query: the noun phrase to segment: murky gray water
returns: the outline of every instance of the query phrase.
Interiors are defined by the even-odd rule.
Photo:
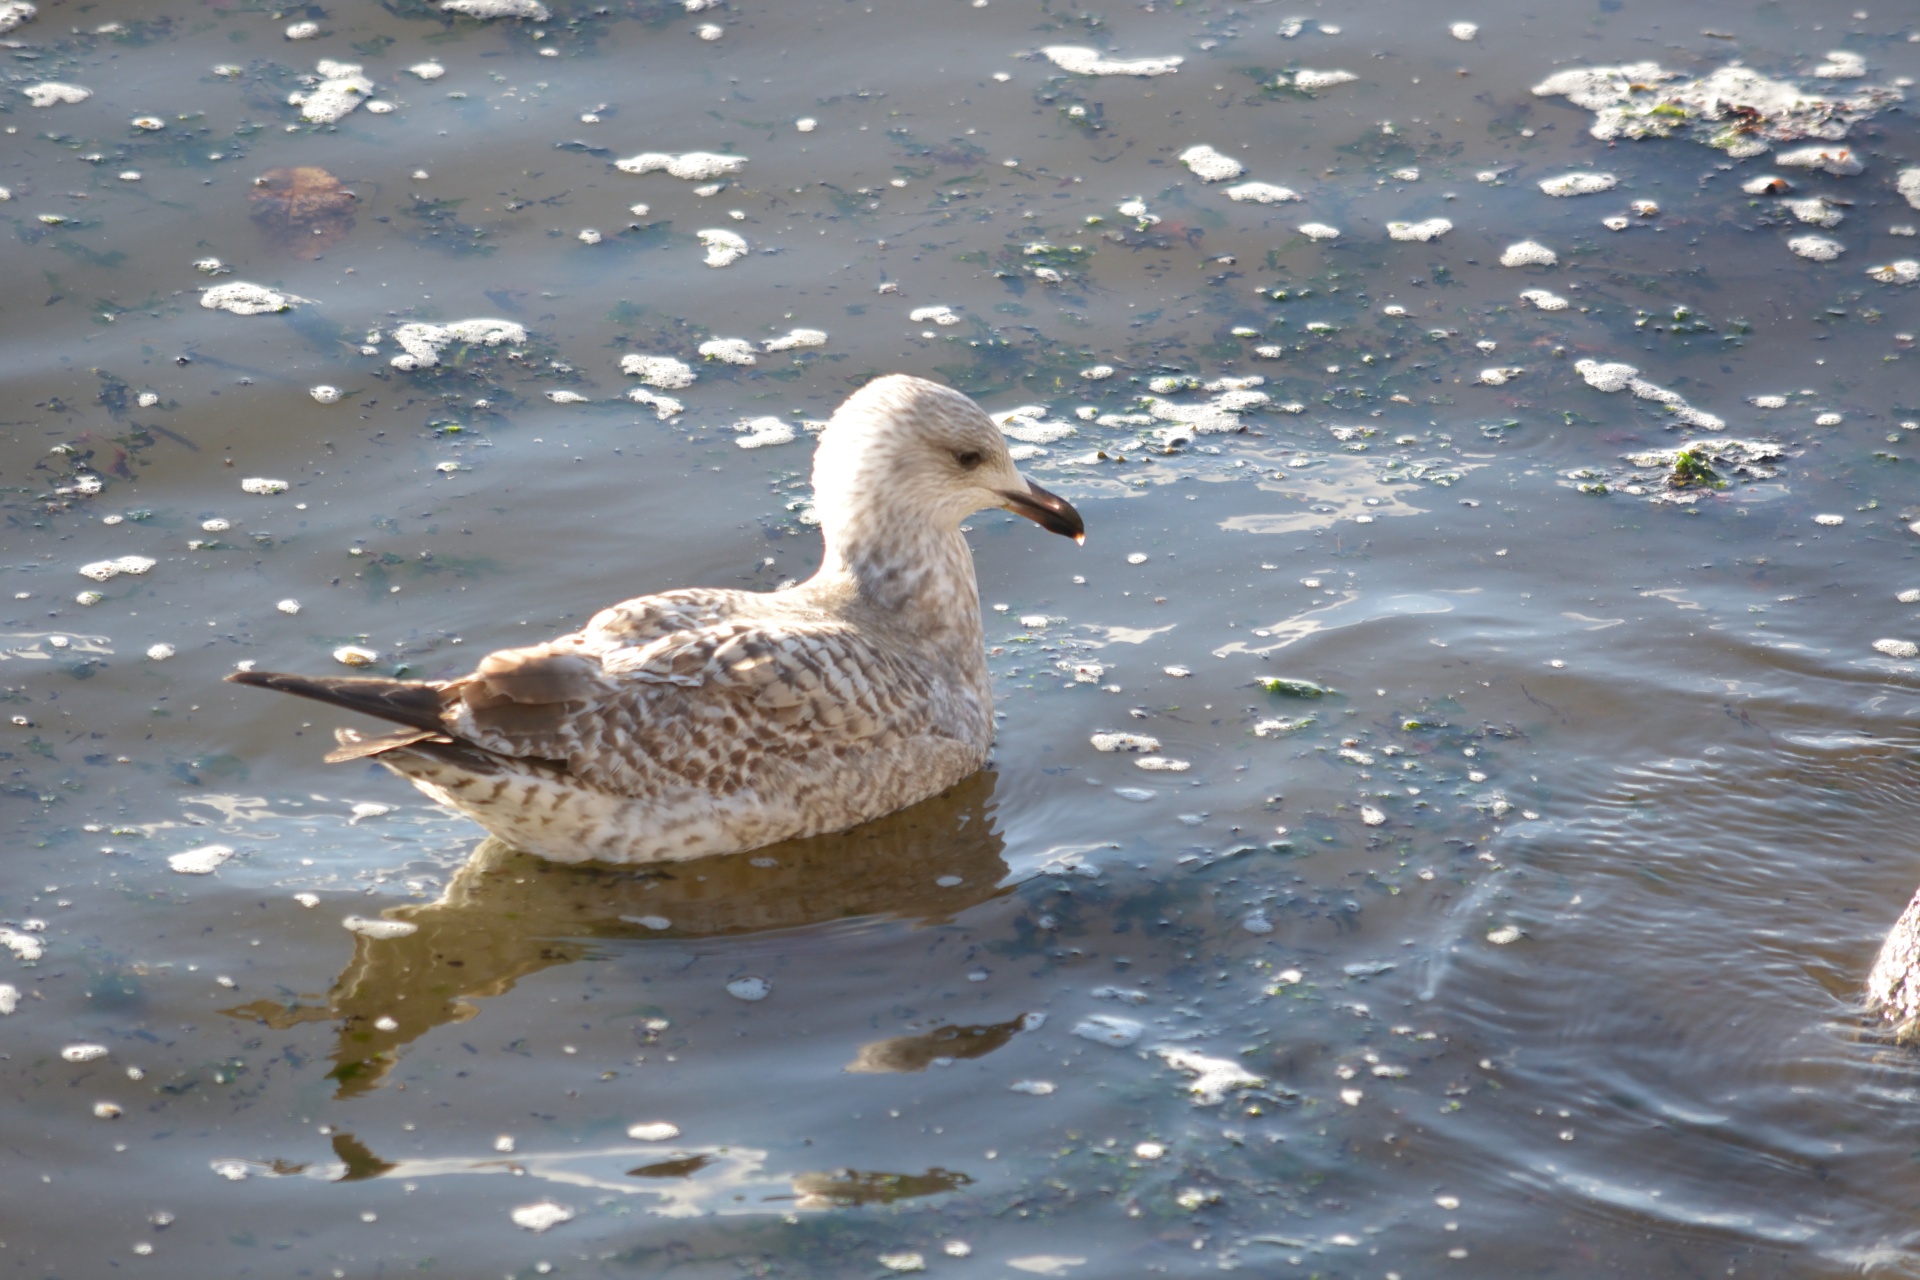
[[[557,3],[550,22],[452,20],[413,2],[325,9],[51,3],[10,34],[0,144],[5,495],[3,981],[19,993],[0,1025],[0,1266],[17,1275],[872,1275],[916,1265],[943,1276],[1920,1274],[1915,1060],[1864,1035],[1858,993],[1880,937],[1914,888],[1916,662],[1875,640],[1920,640],[1915,487],[1914,291],[1864,274],[1920,252],[1895,175],[1920,157],[1910,106],[1884,107],[1849,133],[1857,177],[1728,157],[1693,140],[1596,141],[1590,111],[1529,90],[1567,65],[1648,62],[1696,78],[1734,61],[1830,93],[1920,76],[1913,12],[1879,4],[1321,5],[1286,5],[764,4]],[[441,676],[638,592],[805,577],[808,440],[743,452],[736,422],[821,419],[856,385],[882,371],[913,371],[1074,427],[1024,464],[1086,513],[1085,550],[994,512],[973,528],[1003,719],[995,768],[942,799],[845,836],[653,872],[555,867],[502,849],[375,767],[322,765],[337,714],[218,682],[236,663],[319,671],[357,644],[386,672]],[[395,369],[397,326],[477,318],[524,325],[525,341],[447,347],[433,369]],[[1647,452],[1695,439],[1770,442],[1779,455],[1699,454],[1728,486],[1676,504]],[[323,58],[358,65],[381,103],[317,126],[286,102]],[[622,399],[636,352],[697,365],[674,420]],[[1184,63],[1155,77],[1070,75],[1035,52],[1059,43]],[[1301,201],[1235,202],[1176,158],[1200,143]],[[1178,427],[1217,379],[1261,376],[1267,397],[1213,435]],[[652,151],[746,156],[718,186],[613,164]],[[771,339],[800,326],[829,340],[738,367],[698,356],[708,338]],[[1740,184],[1773,171],[1845,215],[1823,230]],[[203,309],[197,291],[238,280],[302,299],[284,314]],[[1188,771],[1151,771],[1089,745],[1102,729],[1150,735]],[[1591,387],[1577,361],[1631,363],[1658,395]],[[1552,199],[1539,181],[1586,168],[1618,175],[1610,192]],[[167,859],[214,842],[236,851],[208,876],[176,873]],[[712,269],[698,231],[744,236],[746,257]],[[1865,59],[1864,79],[1815,79],[1833,49]],[[1502,268],[1503,249],[1530,238],[1559,264]],[[1358,77],[1309,92],[1273,86],[1306,68]],[[40,109],[21,90],[48,81],[93,91]],[[1390,240],[1389,221],[1453,223],[1429,242]],[[81,566],[133,556],[153,567],[89,582]],[[417,925],[400,938],[348,932],[345,917]],[[1844,246],[1828,263],[1788,251],[1805,234]],[[1675,426],[1675,396],[1727,430]]]

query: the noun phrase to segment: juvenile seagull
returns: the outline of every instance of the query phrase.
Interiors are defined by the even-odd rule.
[[[430,682],[238,672],[226,678],[309,697],[407,726],[378,738],[341,728],[329,762],[373,758],[516,847],[559,861],[652,862],[744,851],[779,840],[842,830],[934,795],[982,767],[993,736],[991,695],[972,560],[960,523],[980,509],[1003,508],[1083,543],[1084,523],[1069,503],[1026,480],[1013,465],[1001,433],[972,399],[924,379],[895,374],[870,382],[838,409],[819,440],[811,480],[825,546],[821,569],[805,583],[773,594],[696,588],[634,598],[599,612],[583,630],[535,646],[493,652],[467,677]]]

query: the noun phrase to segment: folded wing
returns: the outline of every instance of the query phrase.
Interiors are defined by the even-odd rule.
[[[542,645],[490,654],[471,677],[448,684],[442,721],[448,733],[499,754],[563,762],[580,781],[617,793],[642,794],[676,783],[723,793],[750,786],[785,762],[879,745],[882,741],[936,733],[931,681],[910,662],[875,647],[846,623],[824,619],[737,621],[714,593],[671,593],[608,609],[581,632]]]

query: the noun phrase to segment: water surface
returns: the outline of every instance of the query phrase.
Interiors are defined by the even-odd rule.
[[[0,303],[7,735],[0,975],[20,996],[0,1025],[0,1265],[21,1275],[869,1275],[915,1265],[943,1275],[1851,1275],[1919,1272],[1914,1060],[1864,1035],[1858,995],[1879,939],[1913,891],[1915,664],[1872,645],[1919,638],[1913,466],[1915,293],[1863,273],[1920,251],[1894,175],[1920,158],[1910,103],[1853,126],[1860,176],[1778,169],[1846,218],[1822,232],[1739,185],[1774,168],[1677,138],[1607,144],[1585,110],[1529,89],[1562,66],[1649,61],[1694,77],[1734,61],[1806,84],[1831,49],[1859,53],[1877,86],[1920,74],[1911,14],[1830,4],[1310,5],[1245,4],[572,4],[545,21],[455,19],[414,3],[306,8],[51,4],[10,35],[0,170],[11,231]],[[374,766],[322,766],[339,714],[218,683],[238,663],[323,672],[355,644],[386,674],[458,675],[482,652],[570,629],[610,600],[687,584],[774,586],[812,571],[807,441],[743,451],[737,422],[819,420],[869,376],[911,371],[1073,426],[1023,464],[1086,514],[1084,550],[996,511],[972,522],[1002,720],[993,769],[929,804],[850,834],[660,870],[556,867],[507,851]],[[1651,400],[1588,386],[1579,360],[1622,362],[1780,456],[1677,504],[1640,454],[1706,438]],[[322,59],[357,64],[391,110],[312,125],[287,101]],[[1260,376],[1269,399],[1222,434],[1181,433],[1140,398],[1206,404],[1205,382]],[[511,320],[527,338],[396,370],[397,326]],[[623,398],[625,354],[675,355],[699,368],[671,422]],[[1204,142],[1301,201],[1236,203],[1177,160]],[[1070,76],[1035,52],[1059,43],[1184,62],[1155,78]],[[653,151],[746,156],[718,187],[613,163]],[[734,367],[697,354],[709,338],[772,339],[800,326],[829,340]],[[280,315],[205,310],[197,291],[240,280],[302,299]],[[1111,729],[1153,736],[1186,771],[1148,771],[1089,742]],[[1550,199],[1539,180],[1589,167],[1618,175],[1612,192]],[[236,852],[209,876],[176,874],[167,858],[215,842]],[[50,80],[92,89],[86,101],[35,109],[19,89]],[[1095,1014],[1140,1024],[1123,1048],[1074,1032]],[[1427,242],[1390,240],[1387,223],[1443,217],[1453,230]],[[705,229],[745,237],[741,261],[705,266]],[[1786,241],[1817,232],[1845,245],[1836,262],[1797,258]],[[1498,266],[1526,238],[1556,250],[1556,267]],[[1357,77],[1310,93],[1274,83],[1305,68]],[[94,583],[79,568],[131,555],[155,564]],[[551,1203],[573,1216],[536,1233],[514,1211]],[[399,938],[350,933],[345,917],[417,925]]]

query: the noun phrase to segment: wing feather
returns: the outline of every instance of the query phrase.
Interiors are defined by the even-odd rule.
[[[777,784],[782,767],[890,738],[938,734],[931,681],[916,665],[878,648],[848,623],[816,616],[777,621],[743,619],[723,592],[697,591],[642,598],[605,609],[581,632],[540,645],[490,654],[470,678],[450,685],[447,721],[452,732],[496,754],[560,761],[582,782],[624,794],[645,794],[659,786],[693,785],[721,793]],[[762,612],[767,598],[749,597]]]

